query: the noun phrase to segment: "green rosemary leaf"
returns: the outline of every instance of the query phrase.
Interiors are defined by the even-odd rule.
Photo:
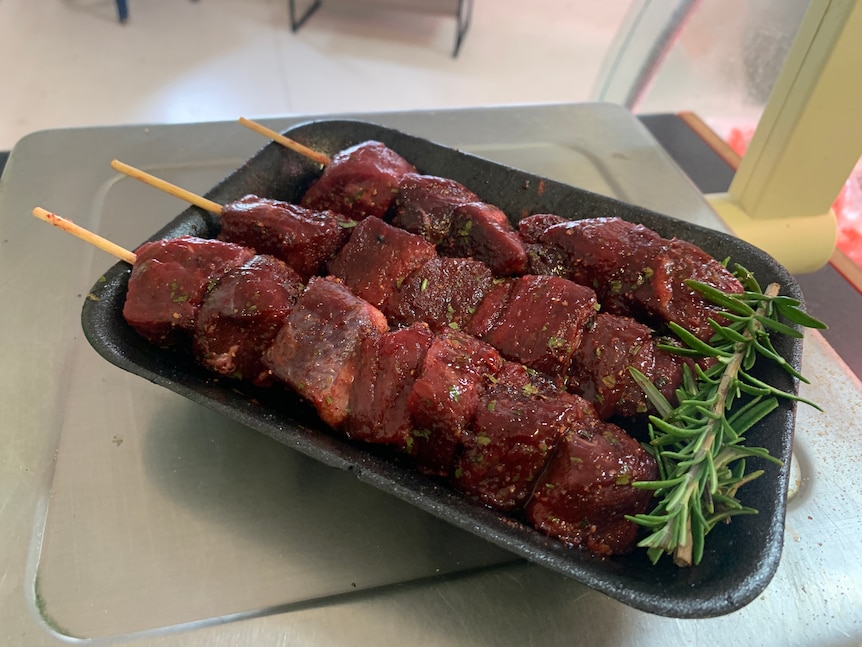
[[[719,337],[723,338],[732,343],[746,343],[746,337],[741,333],[729,327],[720,326],[716,323],[713,327]],[[714,323],[711,319],[710,324]]]
[[[723,356],[728,356],[729,354],[702,341],[691,333],[674,322],[669,322],[669,328],[690,348],[697,351],[704,356],[710,356],[714,357]]]
[[[741,315],[748,316],[752,315],[754,311],[748,304],[709,285],[693,280],[687,280],[686,284],[690,287],[698,292],[707,300],[730,311]]]
[[[779,297],[773,303],[781,316],[792,323],[808,328],[817,329],[825,329],[829,327],[823,322],[815,318],[798,308],[799,302],[791,299],[781,300],[783,298]]]
[[[702,357],[702,354],[698,351],[688,348],[683,348],[671,345],[663,344],[657,344],[658,349],[680,356],[697,358]]]
[[[803,337],[803,333],[798,330],[769,317],[755,315],[755,319],[768,328],[777,333],[790,337],[799,338]]]
[[[629,371],[635,381],[644,392],[647,398],[662,418],[667,418],[673,410],[673,406],[668,401],[658,388],[652,383],[646,375],[634,367],[629,367]]]
[[[786,399],[804,403],[820,411],[823,411],[818,405],[800,396],[790,393],[785,392],[762,381],[748,374],[745,374],[740,371],[740,376],[742,377],[756,387],[766,390],[775,395]]]
[[[728,421],[738,435],[741,436],[770,413],[778,407],[778,401],[775,397],[764,400],[759,398],[755,398],[732,416]]]

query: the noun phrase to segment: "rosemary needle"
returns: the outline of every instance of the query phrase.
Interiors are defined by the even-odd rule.
[[[701,562],[706,536],[715,525],[736,515],[757,513],[736,499],[739,488],[760,476],[762,471],[746,472],[745,458],[758,457],[782,464],[765,449],[744,446],[744,433],[778,407],[778,398],[794,399],[818,408],[815,404],[765,383],[749,374],[756,359],[761,358],[773,362],[801,380],[806,380],[775,351],[769,334],[779,334],[801,337],[800,327],[825,328],[824,324],[801,310],[799,301],[779,295],[779,284],[771,284],[763,292],[749,271],[737,265],[736,274],[746,288],[742,294],[729,294],[693,280],[687,284],[709,301],[721,307],[727,326],[711,321],[715,333],[707,344],[680,327],[671,323],[671,329],[688,348],[664,347],[669,351],[696,357],[712,357],[716,359],[708,369],[686,370],[683,385],[677,392],[678,406],[671,405],[643,373],[631,368],[631,373],[659,414],[649,418],[649,449],[658,461],[660,480],[634,483],[635,487],[653,490],[658,502],[652,512],[627,517],[648,529],[649,533],[638,545],[647,549],[648,556],[654,564],[665,554],[670,554],[677,566],[689,566]]]

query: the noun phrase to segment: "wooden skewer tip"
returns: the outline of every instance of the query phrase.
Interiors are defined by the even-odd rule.
[[[271,139],[284,146],[324,166],[328,165],[331,160],[328,156],[291,139],[263,125],[243,117],[239,117],[239,123],[248,128],[266,137]]]
[[[136,260],[136,254],[78,225],[71,221],[41,207],[35,207],[32,212],[35,217],[56,227],[120,259],[133,265]]]
[[[189,203],[215,214],[222,214],[222,205],[148,173],[115,159],[110,162],[113,169],[121,173]]]

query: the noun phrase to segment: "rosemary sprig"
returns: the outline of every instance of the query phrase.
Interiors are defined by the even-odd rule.
[[[728,294],[696,281],[687,284],[721,309],[727,325],[710,320],[715,333],[707,344],[678,325],[669,325],[686,347],[662,346],[665,350],[695,357],[713,357],[716,361],[705,370],[697,366],[693,372],[686,367],[682,386],[677,391],[678,406],[672,406],[646,376],[632,367],[630,371],[660,415],[649,418],[649,450],[658,458],[659,480],[633,483],[635,487],[654,490],[658,503],[651,513],[629,516],[631,520],[651,530],[638,545],[646,548],[649,557],[654,564],[665,554],[671,555],[678,566],[697,564],[702,560],[705,538],[715,525],[737,515],[757,513],[754,509],[743,505],[737,498],[739,488],[760,476],[763,471],[746,472],[746,457],[759,457],[781,465],[781,461],[769,454],[766,449],[744,446],[744,434],[777,407],[779,398],[794,399],[818,408],[814,403],[765,383],[752,375],[751,370],[758,358],[765,358],[783,368],[799,380],[808,382],[775,351],[769,334],[802,337],[801,327],[822,328],[827,326],[799,309],[800,302],[779,294],[780,285],[771,283],[763,292],[750,272],[738,265],[735,272],[746,290],[741,294]]]

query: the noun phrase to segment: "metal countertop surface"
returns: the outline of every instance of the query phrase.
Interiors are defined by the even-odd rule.
[[[825,414],[801,405],[796,426],[794,474],[781,564],[773,581],[755,601],[730,616],[699,620],[664,619],[631,609],[577,583],[525,562],[167,391],[117,369],[98,357],[83,338],[78,319],[86,292],[113,260],[30,218],[30,210],[39,204],[132,248],[182,211],[183,204],[111,171],[109,161],[117,158],[202,193],[267,143],[236,123],[95,128],[37,132],[15,145],[0,184],[0,290],[7,308],[0,330],[6,364],[0,382],[0,642],[49,646],[70,640],[109,644],[488,645],[608,645],[711,644],[732,638],[754,645],[862,645],[862,519],[860,383],[818,333],[807,334],[802,371],[813,381],[801,393],[824,406]],[[700,194],[632,114],[607,104],[578,104],[355,115],[494,160],[714,228],[723,228]],[[262,120],[276,130],[322,116]]]

